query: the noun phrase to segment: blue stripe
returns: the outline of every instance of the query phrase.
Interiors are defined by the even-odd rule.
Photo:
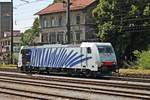
[[[34,66],[35,60],[35,49],[32,49],[32,58],[31,65]]]
[[[72,56],[73,51],[73,49],[66,57],[64,62],[63,62],[62,66],[64,66],[70,58],[71,54]],[[65,67],[66,67],[66,66],[65,65]]]
[[[73,57],[74,58],[78,53],[77,52],[75,53],[71,56],[69,58],[66,62],[65,65],[69,64],[67,63],[70,62],[70,59],[71,61]],[[67,65],[66,67],[68,67]]]
[[[66,49],[63,54],[61,55],[63,55],[60,62],[58,63],[60,63],[60,67],[62,67],[62,65],[64,58],[66,55],[65,55],[67,51]]]
[[[40,50],[36,49],[36,65],[38,68],[39,58],[39,51]]]
[[[43,51],[41,59],[42,58],[41,66],[45,67],[44,64],[45,58],[46,58],[45,54],[46,52],[46,48],[43,48]]]
[[[48,58],[50,50],[51,49],[46,49],[45,52],[45,56],[46,54],[45,59],[43,65],[44,63],[44,67],[48,67],[48,63],[49,59]]]
[[[93,57],[89,57],[85,58],[83,56],[85,55],[79,55],[78,52],[73,51],[75,50],[72,50],[68,52],[67,53],[68,49],[64,48],[31,48],[30,51],[31,51],[30,54],[31,52],[31,57],[30,61],[31,61],[30,65],[39,67],[64,67],[62,66],[67,67],[72,67],[84,61],[91,59]]]
[[[45,52],[45,60],[43,62],[44,67],[48,67],[48,56],[50,49],[46,49]]]
[[[52,48],[52,51],[49,58],[50,59],[49,64],[50,67],[53,67],[53,64],[52,66],[54,56],[55,48]]]
[[[42,48],[38,49],[38,55],[37,66],[40,67],[41,67],[40,64],[40,60],[42,49],[40,49]]]
[[[34,66],[36,65],[34,65],[35,63],[35,49],[32,49],[32,58],[31,65]]]
[[[56,67],[60,67],[58,66],[59,64],[58,63],[60,62],[58,62],[60,59],[60,55],[63,50],[62,48],[58,48],[60,49],[58,50],[55,62],[54,66]]]
[[[58,48],[56,48],[53,54],[54,56],[53,57],[52,66],[55,67],[54,62],[55,64],[56,56],[56,55]]]
[[[37,53],[37,49],[35,49],[35,59],[34,66],[38,65],[37,64],[37,55],[38,57]]]
[[[61,67],[61,63],[60,63],[62,60],[63,54],[65,51],[64,47],[61,53],[60,52],[60,57],[58,61],[58,66]]]
[[[48,66],[51,67],[52,67],[52,60],[53,54],[52,56],[53,52],[53,48],[51,48],[51,53],[49,53],[49,59],[48,57],[49,61]]]
[[[86,57],[88,58],[81,59],[71,64],[70,67],[72,67],[84,61],[86,61],[92,58],[93,57]]]
[[[58,64],[59,66],[59,62],[58,62],[60,58],[60,55],[63,50],[64,49],[60,48],[59,52],[58,52],[56,61],[55,62],[55,66],[58,67],[59,67]]]
[[[81,57],[83,57],[83,55],[80,55],[76,57],[73,59],[69,61],[71,62],[67,62],[69,63],[65,66],[70,66],[71,64],[77,60],[81,60]]]
[[[43,58],[44,58],[43,53],[44,55],[44,49],[41,49],[40,57],[40,61],[39,66],[43,67],[45,66],[42,66]]]
[[[50,48],[47,55],[47,61],[46,66],[48,67],[52,66],[50,65],[51,63],[50,64],[51,58],[52,48]]]

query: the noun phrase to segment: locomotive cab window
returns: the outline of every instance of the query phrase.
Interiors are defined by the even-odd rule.
[[[108,46],[102,46],[98,47],[99,54],[100,53],[113,53],[112,47]]]
[[[87,47],[87,53],[90,54],[91,54],[91,48],[89,47]]]
[[[21,54],[29,54],[30,50],[28,49],[22,49],[21,52]]]
[[[30,63],[30,57],[31,59],[30,55],[31,57],[31,51],[28,49],[23,49],[21,50],[22,58],[22,62],[25,66],[29,61]]]

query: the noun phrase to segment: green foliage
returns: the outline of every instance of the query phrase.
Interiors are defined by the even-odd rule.
[[[33,30],[31,29],[26,30],[22,35],[21,38],[21,45],[25,46],[26,45],[30,45],[31,44],[33,40],[31,39],[33,39],[33,35],[31,34],[33,34]]]
[[[99,0],[99,4],[97,6],[93,11],[93,15],[97,20],[98,37],[99,37],[101,41],[107,42],[111,42],[113,45],[117,54],[118,59],[120,64],[125,60],[133,62],[135,56],[133,53],[133,51],[137,50],[142,51],[140,50],[145,50],[147,49],[149,44],[150,44],[150,29],[149,31],[150,25],[150,0]]]
[[[18,53],[14,53],[13,56],[13,64],[16,64],[16,66],[18,62],[18,58],[19,54]]]
[[[33,23],[32,29],[34,34],[32,35],[36,36],[39,36],[40,29],[39,26],[40,22],[39,24],[39,18],[38,17],[36,18],[35,19]]]
[[[39,26],[39,18],[35,18],[34,23],[33,21],[33,26],[29,29],[28,29],[22,34],[21,39],[21,45],[25,46],[26,45],[31,45],[32,44],[34,39],[35,39],[36,36],[39,36],[40,29]]]
[[[150,49],[147,51],[138,52],[140,51],[134,51],[134,54],[139,58],[139,62],[137,66],[138,68],[143,69],[150,69]]]

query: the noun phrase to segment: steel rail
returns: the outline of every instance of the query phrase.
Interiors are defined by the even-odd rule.
[[[147,84],[143,85],[145,84],[139,84],[131,82],[132,83],[128,82],[117,82],[119,83],[115,82],[112,82],[108,81],[108,83],[105,79],[105,81],[98,81],[86,80],[82,81],[77,79],[68,79],[64,78],[66,79],[60,78],[54,78],[50,77],[52,78],[47,79],[47,81],[59,82],[70,83],[82,84],[87,85],[87,84],[89,85],[104,86],[118,87],[123,88],[137,89],[146,90],[150,90],[150,83],[149,85]],[[8,77],[4,77],[0,76],[0,80],[10,80],[14,81],[12,80],[18,81],[31,82],[33,82],[29,80],[19,79]],[[34,83],[39,83],[44,84],[42,83],[44,82],[40,82],[41,79],[36,79],[36,80],[32,78],[31,79],[35,80],[34,81]],[[44,83],[45,84],[50,84],[48,83]],[[26,78],[29,79],[30,79],[30,78]],[[38,82],[36,81],[39,80]],[[53,84],[52,82],[51,84]]]
[[[115,76],[104,76],[100,78],[105,79],[118,80],[127,81],[140,82],[145,82],[150,83],[150,76],[145,75],[147,76],[137,77],[133,76],[135,77],[131,76],[126,76],[120,75],[122,76],[113,75]],[[0,71],[5,72],[8,73],[6,72],[11,72],[20,73],[15,69],[9,69],[5,68],[7,69],[3,68],[0,68]],[[0,76],[2,73],[0,72]],[[95,78],[94,77],[94,79],[95,79]],[[97,78],[96,77],[96,79],[97,79]]]
[[[49,88],[53,88],[64,89],[78,91],[97,93],[104,94],[114,95],[121,96],[130,97],[137,98],[150,99],[150,93],[145,94],[147,93],[145,93],[128,91],[113,89],[115,90],[109,90],[109,86],[108,89],[101,88],[89,87],[88,87],[84,85],[85,86],[81,85],[83,86],[70,85],[62,83],[63,84],[53,83],[47,82],[49,83],[38,82],[34,80],[30,81],[32,80],[28,81],[26,79],[26,81],[22,79],[16,80],[18,79],[14,79],[14,81],[11,77],[11,80],[4,78],[0,80],[2,81],[0,82],[4,81],[2,82],[9,82],[19,84],[32,85],[36,86],[40,86]]]
[[[31,91],[22,90],[13,88],[3,87],[0,86],[0,93],[6,94],[13,95],[21,97],[29,98],[41,100],[50,100],[52,98],[59,98],[63,99],[76,100],[76,99],[85,100],[77,97],[71,97],[60,95],[55,94],[43,93],[39,92]]]
[[[100,77],[104,79],[104,78],[107,79],[118,80],[127,81],[140,82],[145,82],[150,83],[150,75],[142,75],[144,76],[139,75],[141,76],[137,75],[139,76],[132,74],[129,76],[124,75],[126,76],[122,75],[117,76],[119,75],[106,76]],[[21,73],[17,71],[17,69],[4,68],[0,68],[0,75],[2,71],[3,72],[10,72]]]

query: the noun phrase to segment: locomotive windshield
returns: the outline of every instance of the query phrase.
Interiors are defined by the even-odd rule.
[[[98,49],[99,53],[113,53],[112,47],[110,46],[98,46]]]
[[[21,51],[22,57],[22,61],[23,65],[25,65],[29,63],[30,61],[31,55],[31,51],[28,49],[22,49]]]

